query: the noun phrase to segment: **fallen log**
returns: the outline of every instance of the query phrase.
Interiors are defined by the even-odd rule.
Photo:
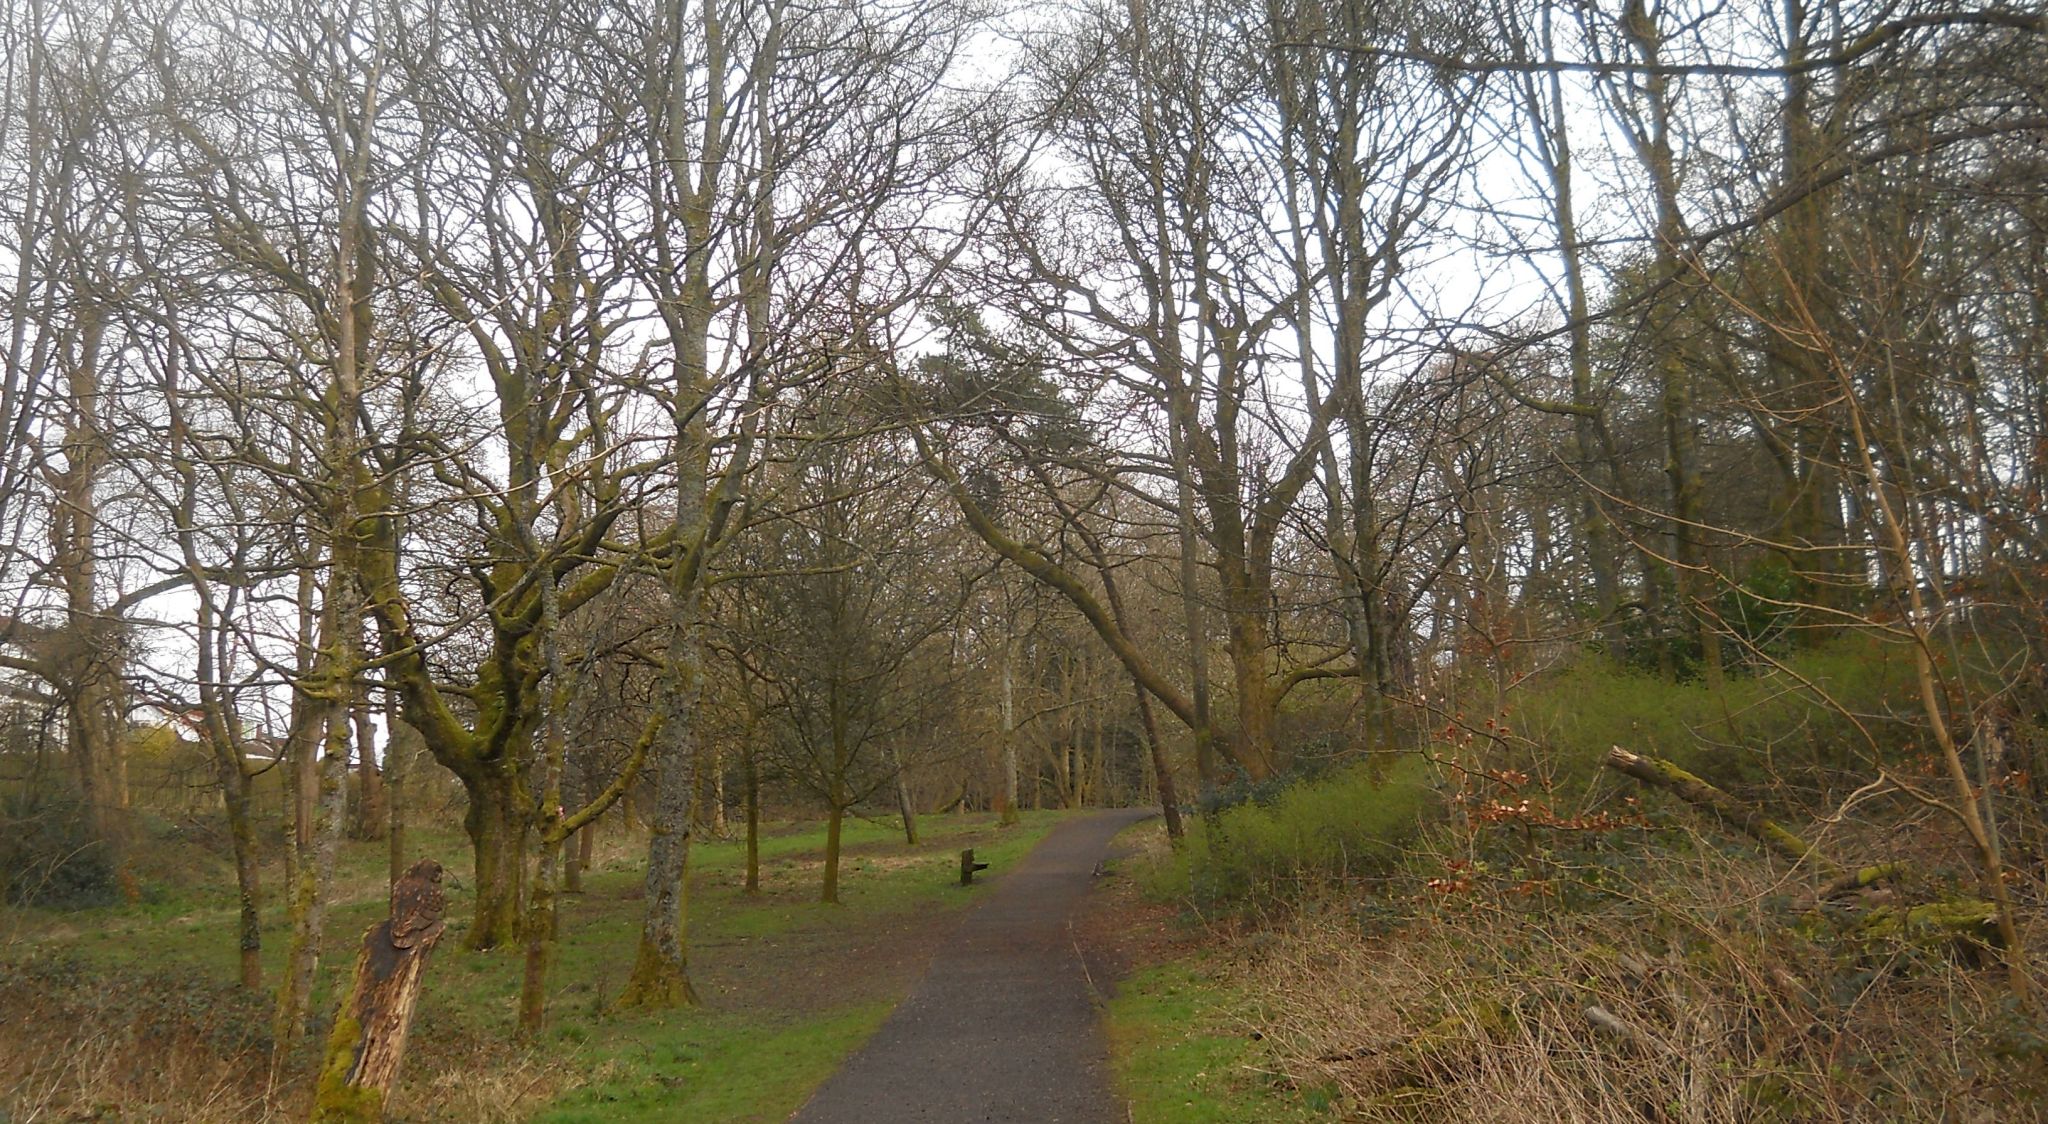
[[[384,1104],[396,1079],[421,991],[427,959],[444,930],[440,864],[422,859],[393,887],[392,915],[366,931],[350,990],[340,1004],[317,1081],[311,1120],[316,1124],[376,1124],[384,1118]]]
[[[1859,934],[1872,939],[1895,938],[1918,943],[1954,940],[1965,952],[1971,947],[2002,948],[2004,943],[1999,930],[1997,908],[1991,902],[1975,899],[1951,899],[1907,907],[1882,907],[1867,914],[1857,926]]]
[[[1817,897],[1824,901],[1838,898],[1891,881],[1903,879],[1909,871],[1907,864],[1898,862],[1887,862],[1845,872],[1821,887]]]
[[[1612,746],[1604,764],[1642,782],[1665,790],[1729,826],[1734,827],[1785,858],[1811,865],[1831,877],[1840,875],[1842,868],[1794,833],[1715,786],[1671,762],[1659,758],[1638,754]]]
[[[1816,896],[1822,903],[1905,876],[1908,865],[1894,862],[1847,870],[1792,832],[1713,785],[1670,762],[1650,756],[1632,753],[1617,746],[1610,749],[1605,765],[1639,780],[1670,792],[1723,823],[1736,828],[1778,854],[1809,865],[1829,877]],[[1998,947],[1997,908],[1990,902],[1966,897],[1910,906],[1883,906],[1866,913],[1853,925],[1853,933],[1865,939],[1953,939],[1963,946]]]

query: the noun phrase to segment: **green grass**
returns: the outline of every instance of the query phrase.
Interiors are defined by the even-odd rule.
[[[1263,1053],[1242,1016],[1250,1003],[1221,979],[1205,960],[1199,958],[1146,967],[1122,982],[1108,1006],[1107,1017],[1113,1060],[1135,1124],[1240,1124],[1251,1121],[1280,1123],[1329,1119],[1331,1096],[1326,1090],[1295,1091],[1267,1073]]]
[[[1728,677],[1719,694],[1699,680],[1674,683],[1597,658],[1585,658],[1531,681],[1513,695],[1514,711],[1502,722],[1539,747],[1527,761],[1493,762],[1528,767],[1566,791],[1583,791],[1603,773],[1601,762],[1611,745],[1669,758],[1719,784],[1766,784],[1810,768],[1868,771],[1875,755],[1855,724],[1811,691],[1808,684],[1859,717],[1887,759],[1920,744],[1910,650],[1852,634],[1788,655],[1783,661],[1791,674],[1767,668]]]
[[[595,1124],[612,1121],[766,1121],[786,1119],[833,1070],[880,1026],[893,1004],[879,1001],[852,1005],[823,1015],[779,1025],[722,1011],[685,1019],[622,1021],[611,1029],[627,1031],[624,1050],[615,1043],[580,1050],[596,1080],[574,1091],[534,1119],[541,1124]]]
[[[440,1119],[455,1110],[446,1082],[489,1068],[519,1068],[564,1091],[537,1119],[552,1121],[623,1120],[762,1121],[783,1119],[880,1024],[914,974],[916,952],[871,970],[848,950],[898,940],[928,952],[983,890],[957,886],[957,852],[972,845],[995,882],[1060,820],[1060,812],[1027,813],[1019,827],[999,828],[987,815],[927,817],[918,848],[906,847],[894,822],[848,821],[844,829],[840,906],[818,904],[824,825],[776,825],[762,839],[763,894],[745,895],[743,842],[703,842],[693,849],[689,923],[692,973],[704,1006],[652,1015],[610,1011],[632,961],[644,907],[638,896],[645,842],[611,837],[585,880],[585,893],[563,898],[561,950],[550,977],[550,1024],[538,1044],[512,1045],[522,959],[517,948],[476,955],[460,948],[460,932],[472,905],[467,843],[458,831],[414,831],[410,851],[439,858],[450,868],[450,934],[434,957],[396,1111]],[[0,958],[67,955],[107,974],[174,968],[229,982],[237,972],[232,894],[216,882],[232,871],[187,843],[158,840],[145,902],[76,911],[15,910],[0,918]],[[327,1013],[362,932],[385,913],[383,844],[350,842],[337,860],[337,898],[328,919],[314,1010]],[[281,908],[265,909],[265,984],[274,987],[288,937]],[[265,870],[265,896],[275,902],[282,872]]]

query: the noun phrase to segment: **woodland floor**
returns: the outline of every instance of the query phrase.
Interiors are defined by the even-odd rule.
[[[972,906],[1000,890],[1018,862],[1062,817],[1031,812],[1022,826],[1001,828],[987,815],[928,817],[914,848],[888,823],[849,823],[839,907],[817,904],[822,828],[785,826],[763,839],[762,894],[743,894],[743,850],[736,842],[699,846],[691,900],[692,974],[703,1005],[653,1016],[613,1011],[639,926],[641,840],[613,837],[579,895],[565,907],[563,953],[554,973],[549,1028],[538,1042],[521,1046],[512,1034],[520,965],[515,953],[465,953],[455,932],[436,954],[392,1114],[396,1121],[782,1121],[885,1019]],[[0,910],[0,1119],[302,1120],[311,1051],[272,1068],[267,1047],[268,998],[235,989],[231,876],[206,849],[158,836],[161,861],[142,903],[78,911]],[[327,1012],[338,973],[352,963],[354,942],[384,906],[380,844],[349,844],[328,931],[316,1010]],[[987,885],[956,887],[957,851],[969,845],[994,864]],[[274,912],[266,911],[265,983],[274,981],[283,935]],[[460,853],[459,838],[421,835],[421,853]],[[457,877],[448,913],[458,919],[468,910],[466,878]]]

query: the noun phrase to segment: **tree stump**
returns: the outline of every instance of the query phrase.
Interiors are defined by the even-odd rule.
[[[350,989],[339,1006],[318,1080],[311,1119],[317,1124],[375,1124],[383,1119],[384,1103],[396,1080],[422,987],[427,958],[443,932],[440,864],[422,859],[394,887],[392,916],[367,930]]]
[[[972,884],[974,872],[987,869],[989,864],[975,861],[973,848],[962,850],[960,857],[960,885],[967,886]]]

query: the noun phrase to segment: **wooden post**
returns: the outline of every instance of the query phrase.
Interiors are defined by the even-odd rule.
[[[969,848],[962,851],[960,855],[960,885],[967,886],[972,884],[974,873],[988,868],[988,863],[975,862],[973,849]]]
[[[311,1119],[316,1124],[376,1124],[383,1119],[384,1102],[395,1083],[422,986],[426,961],[444,930],[440,864],[421,859],[393,889],[392,916],[367,930],[357,962],[353,985],[340,1004],[317,1082]]]

